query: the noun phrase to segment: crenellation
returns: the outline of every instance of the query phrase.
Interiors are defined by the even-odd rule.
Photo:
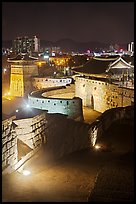
[[[58,86],[56,87],[60,86],[64,86],[68,85],[72,83],[72,78],[62,78],[64,79],[60,78],[61,79],[57,78],[59,79],[53,78],[45,78],[33,77],[32,82],[32,84],[35,89],[39,89],[39,90],[44,88]]]

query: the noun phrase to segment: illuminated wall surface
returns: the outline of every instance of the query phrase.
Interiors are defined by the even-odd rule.
[[[11,96],[15,96],[22,97],[30,91],[32,90],[31,76],[37,76],[38,74],[38,69],[36,65],[22,64],[24,65],[11,65],[11,69],[10,82],[10,90]]]
[[[39,146],[41,146],[41,144],[46,142],[45,134],[46,122],[45,113],[38,115],[32,118],[28,118],[21,120],[23,119],[18,120],[14,120],[14,123],[17,125],[16,130],[16,132],[19,140],[20,139],[22,141],[32,149],[37,148]]]
[[[134,90],[132,89],[124,88],[116,86],[118,85],[108,83],[103,81],[89,79],[82,77],[76,77],[75,86],[75,96],[81,98],[83,103],[83,106],[87,106],[92,108],[97,111],[102,112],[103,112],[108,109],[119,107],[123,107],[131,105],[134,100]]]
[[[36,77],[38,78],[33,78],[32,81],[33,88],[34,86],[36,89],[40,89],[49,87],[60,86],[65,86],[72,83],[72,79],[70,78],[55,79],[49,78],[42,78]]]
[[[56,158],[59,158],[65,155],[85,148],[94,146],[101,136],[110,126],[114,121],[119,120],[125,118],[129,121],[132,121],[134,117],[134,110],[132,106],[121,108],[123,107],[108,110],[102,114],[99,118],[91,124],[87,124],[82,122],[69,119],[65,116],[61,114],[52,114],[44,113],[36,115],[35,117],[22,119],[17,120],[16,117],[5,120],[2,123],[2,170],[8,166],[15,168],[15,166],[19,166],[20,164],[18,160],[18,152],[17,139],[20,139],[22,141],[32,149],[31,153],[37,149],[41,147],[41,144],[45,144],[44,146],[49,154]],[[24,156],[21,160],[25,161]],[[29,157],[26,158],[29,159]]]
[[[17,135],[15,129],[15,123],[14,125],[13,121],[15,118],[16,117],[11,117],[13,118],[10,118],[6,120],[2,121],[2,169],[3,169],[8,166],[10,165],[14,165],[18,162],[18,158],[17,143]]]
[[[66,99],[51,98],[37,97],[33,94],[29,94],[28,97],[28,102],[30,106],[30,107],[48,111],[48,113],[60,113],[65,115],[72,119],[82,120],[83,119],[82,104],[82,100],[80,98]]]

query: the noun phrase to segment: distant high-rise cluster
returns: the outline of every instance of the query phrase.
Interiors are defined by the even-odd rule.
[[[26,53],[39,52],[40,48],[40,41],[35,35],[33,38],[29,38],[26,36],[24,37],[17,37],[13,42],[13,51],[18,54],[19,53]]]
[[[130,42],[128,45],[128,51],[132,53],[134,53],[134,42]]]

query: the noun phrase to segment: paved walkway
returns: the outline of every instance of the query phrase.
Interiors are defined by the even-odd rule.
[[[93,188],[95,179],[98,172],[100,168],[104,165],[106,161],[110,160],[114,156],[110,154],[112,153],[106,154],[99,152],[92,152],[88,150],[85,150],[74,153],[59,160],[54,163],[50,161],[45,153],[40,151],[30,160],[24,165],[24,169],[31,171],[31,175],[25,177],[20,173],[16,172],[8,176],[3,176],[2,189],[3,189],[2,193],[2,198],[3,202],[35,202],[86,202],[92,188]]]
[[[83,107],[83,112],[84,120],[85,122],[90,124],[96,120],[102,113],[99,112],[91,109],[92,108],[87,107]]]

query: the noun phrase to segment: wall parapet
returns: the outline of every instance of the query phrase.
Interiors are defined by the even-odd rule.
[[[63,86],[70,85],[72,82],[72,78],[48,78],[34,77],[32,80],[32,84],[34,88],[39,89],[47,88],[48,87]]]
[[[6,169],[9,166],[15,165],[18,161],[17,143],[17,135],[15,130],[16,126],[16,125],[13,121],[16,117],[14,116],[10,118],[3,121],[2,122],[2,170]]]
[[[30,93],[28,96],[28,102],[30,106],[30,107],[34,108],[48,111],[48,113],[60,113],[65,115],[69,118],[77,120],[83,120],[82,102],[82,101],[79,97],[67,98],[58,98],[48,97],[44,97],[42,96],[48,94],[48,88],[45,93],[45,90],[41,91],[38,92],[38,91]],[[51,89],[51,90],[49,89],[50,95],[51,93],[50,91],[54,91]],[[56,87],[55,90],[57,90]],[[58,88],[60,89],[59,86]]]
[[[134,118],[134,107],[132,106],[129,106],[125,107],[121,107],[107,110],[94,121],[90,126],[89,134],[90,136],[90,146],[94,146],[99,138],[103,135],[103,134],[112,124],[114,122],[118,120],[127,120],[127,122]]]

